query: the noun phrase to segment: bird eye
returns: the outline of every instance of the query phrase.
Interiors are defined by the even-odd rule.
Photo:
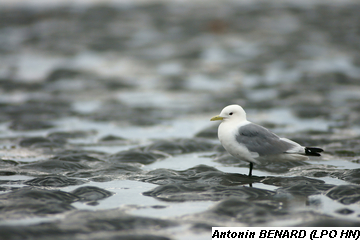
[[[229,115],[233,115],[233,112],[230,112]]]

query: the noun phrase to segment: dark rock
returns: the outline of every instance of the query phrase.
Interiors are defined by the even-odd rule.
[[[352,169],[350,170],[346,170],[342,172],[331,173],[330,175],[333,177],[336,177],[340,179],[351,183],[360,184],[360,169]]]
[[[7,92],[16,91],[41,91],[43,87],[43,85],[42,83],[32,82],[25,82],[18,80],[10,78],[0,78],[0,88]]]
[[[54,138],[56,139],[61,138],[66,139],[81,138],[85,138],[90,136],[96,134],[96,131],[64,131],[62,132],[53,132],[47,135],[48,138]]]
[[[25,187],[18,190],[13,191],[5,194],[0,195],[0,199],[4,200],[19,199],[22,201],[32,199],[48,201],[56,201],[70,203],[74,202],[79,200],[79,198],[73,194],[58,190],[48,190],[31,187]]]
[[[61,69],[56,69],[54,70],[47,76],[46,81],[51,82],[63,79],[72,79],[77,77],[83,74],[83,72],[77,70],[71,69],[67,69],[59,68]]]
[[[76,172],[81,170],[90,169],[90,167],[84,164],[58,160],[44,160],[46,161],[41,161],[34,163],[27,164],[19,167],[20,171],[27,170],[45,172],[52,174],[62,174],[72,172]]]
[[[159,160],[163,159],[167,157],[166,155],[161,153],[162,152],[148,151],[143,151],[135,149],[136,150],[129,150],[120,152],[110,156],[110,161],[113,162],[135,163],[148,164],[150,164],[158,160]]]
[[[211,231],[212,229],[212,225],[204,223],[197,223],[193,225],[192,228],[192,229],[196,230],[200,230]]]
[[[66,218],[51,222],[46,222],[33,225],[27,225],[20,227],[11,225],[7,226],[0,226],[0,233],[3,238],[12,240],[19,239],[27,239],[31,238],[42,239],[56,238],[77,239],[76,235],[80,234],[88,239],[133,239],[140,240],[144,239],[159,240],[167,240],[168,238],[153,235],[130,233],[133,231],[142,231],[155,228],[158,230],[176,226],[177,224],[173,221],[134,216],[124,214],[120,209],[112,209],[110,210],[86,211],[74,211],[66,216]]]
[[[75,195],[68,193],[60,191],[54,190],[49,190],[24,187],[26,188],[21,188],[8,193],[0,194],[0,219],[25,218],[31,216],[41,216],[51,214],[56,214],[61,213],[75,209],[71,204],[72,203],[79,200]]]
[[[227,198],[231,196],[237,197],[243,199],[253,200],[258,199],[267,199],[276,194],[272,191],[255,188],[239,186],[224,186],[220,185],[212,186],[208,184],[193,183],[188,183],[186,184],[173,184],[163,185],[156,188],[150,191],[142,193],[146,196],[150,196],[160,200],[167,201],[174,201],[178,202],[189,201],[218,201]]]
[[[56,154],[57,155],[53,157],[49,160],[59,161],[76,162],[84,163],[91,162],[97,162],[101,161],[101,160],[95,157],[90,156],[85,152],[75,152],[67,151],[69,152],[64,151]]]
[[[25,138],[21,140],[19,144],[21,147],[36,148],[57,148],[62,147],[66,144],[66,140],[64,139],[58,138],[60,139],[55,139],[40,137],[32,137],[30,138]]]
[[[315,179],[304,177],[266,177],[265,179],[261,181],[262,183],[271,185],[285,187],[289,187],[294,186],[298,184],[311,185],[318,185],[325,184],[325,182],[323,180]]]
[[[2,170],[4,171],[0,171],[0,176],[8,176],[15,175],[18,173],[15,171],[10,171]]]
[[[122,141],[127,139],[121,137],[112,135],[107,135],[109,136],[106,136],[100,139],[100,142],[104,142],[115,141]]]
[[[100,80],[105,82],[105,86],[108,90],[112,91],[116,91],[120,89],[130,89],[134,88],[134,86],[123,81],[123,79],[115,78],[105,78],[107,79],[102,79]]]
[[[198,183],[201,185],[203,184],[218,185],[220,184],[226,186],[235,186],[247,184],[251,184],[256,182],[260,182],[263,178],[259,177],[253,177],[249,178],[247,175],[243,175],[234,173],[225,173],[220,171],[215,168],[204,165],[199,165],[192,168],[182,171],[178,171],[166,169],[158,169],[151,171],[144,175],[138,175],[134,178],[137,180],[148,182],[160,185],[173,184]]]
[[[21,121],[13,121],[9,127],[11,129],[19,131],[37,130],[42,129],[46,129],[53,128],[54,126],[52,123],[43,121],[31,121],[33,120],[28,121],[24,120],[19,120]]]
[[[17,161],[11,160],[6,160],[0,159],[0,166],[3,168],[9,167],[16,166],[19,164]]]
[[[312,103],[313,104],[309,103],[308,104],[304,104],[295,106],[291,109],[294,111],[295,115],[299,117],[300,118],[312,118],[323,117],[327,118],[330,116],[331,110],[332,109],[321,106],[317,106],[316,104]]]
[[[338,185],[340,186],[336,186],[329,190],[326,194],[326,196],[334,200],[336,200],[345,205],[349,205],[357,202],[360,201],[360,186],[350,185]]]
[[[71,107],[69,102],[64,101],[56,99],[44,99],[40,100],[31,100],[21,104],[9,104],[0,106],[0,114],[7,116],[8,119],[14,121],[21,123],[25,126],[26,122],[42,122],[47,124],[47,120],[50,120],[71,115],[72,115]]]
[[[67,173],[66,175],[70,177],[85,178],[91,178],[92,181],[101,182],[103,182],[110,181],[119,177],[125,177],[125,176],[130,178],[133,175],[138,175],[141,170],[139,167],[133,166],[130,162],[129,164],[125,163],[118,163],[115,162],[111,163],[104,163],[99,165],[95,168],[91,170],[87,169],[81,170],[76,171]]]
[[[85,183],[86,181],[78,179],[74,179],[68,178],[64,176],[58,175],[60,176],[52,176],[40,177],[29,180],[24,182],[24,184],[32,186],[36,186],[53,187],[64,187],[74,185],[80,185]]]
[[[80,201],[84,201],[86,202],[91,201],[95,201],[107,198],[113,195],[113,193],[109,191],[97,187],[91,186],[84,186],[86,187],[82,187],[78,188],[71,192],[73,194],[79,197],[80,199]]]
[[[348,215],[354,213],[354,211],[350,209],[346,208],[342,208],[342,209],[337,210],[334,212],[344,215]]]
[[[279,193],[286,192],[290,193],[294,195],[308,196],[312,195],[321,194],[334,187],[335,187],[335,185],[327,184],[312,184],[308,182],[300,182],[290,186],[277,189],[278,194]]]

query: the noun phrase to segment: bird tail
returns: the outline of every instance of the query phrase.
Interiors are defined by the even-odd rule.
[[[324,151],[323,149],[314,147],[305,147],[305,155],[310,156],[321,156],[321,154],[320,153]]]

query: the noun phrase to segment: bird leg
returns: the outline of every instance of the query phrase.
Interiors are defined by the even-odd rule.
[[[253,164],[254,163],[250,162],[249,169],[249,175],[247,176],[251,177],[252,175]]]

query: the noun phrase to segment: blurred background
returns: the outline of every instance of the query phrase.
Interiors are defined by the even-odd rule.
[[[338,226],[347,221],[358,221],[360,209],[357,203],[360,195],[358,172],[360,131],[360,2],[355,0],[310,1],[286,0],[266,1],[254,0],[228,1],[174,0],[103,0],[0,0],[0,129],[1,163],[4,169],[0,175],[4,199],[10,198],[15,190],[28,189],[25,185],[52,187],[49,191],[59,190],[62,182],[67,186],[84,184],[67,178],[79,178],[95,186],[117,193],[99,206],[76,203],[59,212],[74,210],[76,215],[68,217],[75,222],[82,215],[74,209],[99,209],[120,208],[137,215],[155,218],[153,228],[159,223],[157,217],[171,219],[160,224],[166,228],[174,222],[186,230],[162,230],[160,239],[171,239],[172,233],[179,239],[207,239],[211,225],[246,226],[269,226],[278,220],[277,226],[302,225],[315,226],[321,223]],[[225,221],[215,214],[235,202],[218,202],[229,196],[227,192],[208,200],[198,185],[196,191],[201,197],[193,199],[190,194],[179,186],[173,191],[190,195],[182,196],[169,196],[166,189],[158,190],[167,196],[162,198],[153,192],[142,195],[145,190],[175,182],[174,175],[185,177],[211,171],[214,177],[219,175],[218,171],[247,174],[247,164],[238,162],[224,155],[216,136],[217,127],[208,120],[228,104],[241,104],[246,111],[249,120],[263,125],[282,136],[288,137],[305,145],[317,146],[326,149],[322,160],[282,165],[255,166],[255,175],[280,177],[275,179],[238,180],[244,185],[255,182],[265,196],[293,196],[286,200],[272,199],[279,207],[252,205],[250,213],[239,212],[235,220],[231,216]],[[121,165],[127,173],[101,170],[104,164],[119,158],[118,152],[137,148],[137,154],[152,150],[165,151],[159,155],[149,155],[152,161]],[[40,209],[25,225],[54,220],[52,213],[40,214]],[[0,231],[13,231],[4,227],[14,220],[7,209],[0,214]],[[229,187],[239,175],[225,175],[220,185]],[[20,209],[18,220],[22,223],[28,216],[20,208],[9,203],[8,209]],[[346,185],[350,192],[327,192],[331,187]],[[25,181],[50,176],[56,178],[41,184]],[[282,176],[293,178],[293,184],[303,181],[303,185],[292,188]],[[95,159],[82,156],[79,161],[85,165],[71,165],[79,152]],[[288,208],[283,219],[273,212],[283,208],[283,202]],[[54,159],[65,161],[62,157],[70,156],[65,165],[53,166]],[[91,239],[105,239],[103,235],[84,235]],[[254,190],[245,190],[253,197],[262,195]],[[20,236],[15,231],[8,234],[10,240]],[[61,220],[60,225],[69,232],[71,227]],[[258,219],[257,210],[265,214],[264,219]],[[131,189],[133,195],[123,194],[124,189]],[[46,232],[46,228],[39,227],[37,234]],[[67,238],[61,231],[53,236]],[[124,200],[118,196],[131,196],[132,200]],[[205,164],[195,170],[188,170],[200,164]],[[103,162],[99,165],[94,164],[97,158]],[[79,223],[79,232],[86,223]],[[213,212],[197,213],[215,208]],[[210,184],[220,184],[214,178]],[[66,193],[74,189],[61,188]],[[195,155],[176,155],[190,152]],[[103,218],[111,218],[107,211]],[[196,181],[189,177],[185,182]],[[153,180],[160,175],[165,178]],[[115,235],[106,235],[111,240]],[[193,139],[202,139],[200,143]]]
[[[353,111],[359,108],[356,101],[359,97],[359,26],[357,12],[359,5],[356,1],[301,1],[275,1],[270,4],[265,1],[159,1],[79,1],[6,1],[1,2],[0,57],[1,97],[2,102],[24,102],[39,99],[71,103],[71,113],[67,112],[66,116],[76,113],[98,120],[126,121],[125,110],[146,108],[146,116],[135,111],[130,124],[152,125],[188,114],[201,114],[205,112],[219,112],[226,104],[237,103],[250,111],[282,109],[299,118],[327,120],[310,128],[328,129],[330,120],[343,121],[334,125],[358,123],[358,116]],[[4,120],[14,120],[3,113]],[[40,120],[49,120],[44,115]]]

